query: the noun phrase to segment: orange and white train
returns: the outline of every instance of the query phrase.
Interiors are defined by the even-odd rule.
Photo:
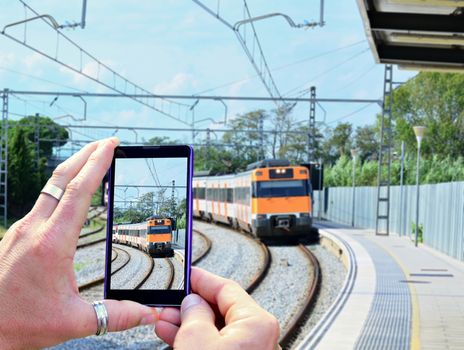
[[[291,166],[287,160],[265,160],[248,165],[246,172],[231,175],[194,177],[193,182],[193,215],[204,220],[224,223],[247,231],[260,238],[285,237],[303,237],[310,238],[314,234],[312,228],[312,202],[308,168],[300,166]]]
[[[172,232],[175,227],[175,220],[171,218],[166,218],[159,216],[151,216],[146,222],[136,223],[118,223],[113,225],[112,232],[112,241],[116,243],[129,245],[145,251],[150,254],[153,258],[164,257],[174,257],[174,251],[172,247]]]

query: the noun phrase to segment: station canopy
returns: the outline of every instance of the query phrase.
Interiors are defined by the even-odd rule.
[[[455,71],[464,72],[464,0],[357,0],[370,46],[375,58],[378,63],[385,63],[398,64],[402,69],[425,70],[450,72]]]

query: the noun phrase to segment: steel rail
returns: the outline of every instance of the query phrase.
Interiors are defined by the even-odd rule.
[[[148,253],[143,250],[139,249],[147,258],[150,261],[149,266],[150,266],[148,271],[140,283],[136,285],[134,289],[139,289],[147,280],[153,272],[154,266],[154,258],[151,257]]]
[[[101,232],[105,226],[105,224],[102,224],[102,225],[98,227],[94,230],[90,231],[80,235],[79,238],[80,239],[84,238],[97,233]],[[81,248],[80,244],[79,246],[78,244],[78,248]]]
[[[346,305],[347,300],[353,289],[358,272],[357,261],[353,250],[347,242],[340,237],[337,237],[342,246],[340,248],[348,258],[348,269],[346,277],[342,287],[338,295],[330,307],[318,322],[298,345],[296,348],[297,350],[310,349],[316,348],[323,337],[330,327],[335,321],[342,308]],[[322,223],[318,223],[317,226],[324,229],[330,229],[334,227]]]
[[[307,257],[312,267],[312,281],[308,293],[304,299],[303,306],[297,314],[293,318],[281,335],[279,343],[283,349],[290,348],[290,345],[295,338],[301,326],[308,316],[308,312],[312,310],[317,300],[317,297],[320,289],[322,277],[321,272],[320,265],[317,258],[314,255],[306,246],[300,244],[299,248]]]
[[[165,260],[168,264],[170,272],[167,281],[165,289],[169,290],[170,288],[171,290],[174,281],[175,269],[173,263],[169,258],[165,258]]]
[[[105,237],[94,240],[88,242],[77,244],[76,249],[80,249],[93,245],[106,241],[106,235]],[[106,226],[107,225],[103,225],[95,232],[90,233],[93,235],[94,235],[101,232]]]
[[[104,277],[99,277],[87,282],[82,284],[78,286],[79,293],[80,292],[87,290],[96,286],[103,283],[104,281]],[[130,254],[126,251],[120,248],[113,248],[113,250],[116,254],[116,257],[112,258],[112,262],[116,260],[119,256],[120,254],[115,251],[118,250],[127,254],[127,259],[123,264],[113,271],[111,273],[112,275],[119,271],[128,264],[131,258]]]
[[[193,229],[193,232],[199,235],[203,239],[206,244],[206,249],[204,249],[202,253],[194,260],[192,261],[192,265],[195,265],[202,261],[208,254],[210,251],[212,246],[212,242],[211,241],[205,234],[200,231],[196,229]]]

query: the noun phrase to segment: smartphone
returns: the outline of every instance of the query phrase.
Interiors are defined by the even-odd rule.
[[[134,146],[134,147],[116,147],[108,178],[108,205],[105,280],[104,292],[107,299],[132,300],[149,306],[179,306],[190,290],[191,245],[192,239],[192,196],[193,150],[190,146]]]

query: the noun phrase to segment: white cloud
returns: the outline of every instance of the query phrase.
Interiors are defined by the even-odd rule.
[[[195,85],[196,83],[192,76],[186,73],[180,72],[175,75],[170,81],[157,84],[155,86],[153,89],[154,92],[160,94],[166,94],[175,93],[189,86]]]
[[[31,70],[44,63],[46,60],[43,56],[35,52],[31,54],[24,56],[22,60],[24,64],[28,70]]]
[[[10,53],[4,53],[0,52],[0,66],[7,66],[15,62],[16,57],[14,53],[8,52]]]

